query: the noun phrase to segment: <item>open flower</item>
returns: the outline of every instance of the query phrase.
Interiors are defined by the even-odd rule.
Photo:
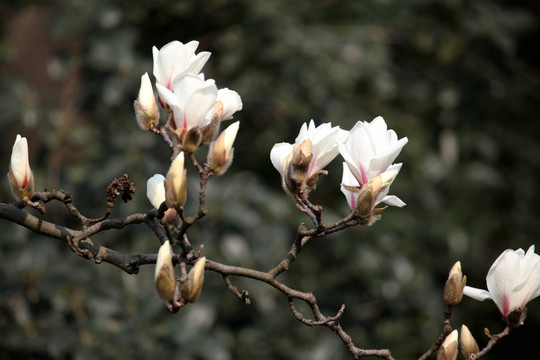
[[[486,278],[488,291],[467,286],[464,289],[464,294],[477,300],[482,301],[486,299],[493,300],[504,318],[508,321],[511,314],[517,311],[520,315],[518,321],[514,325],[520,325],[523,319],[521,315],[527,303],[540,295],[540,255],[536,254],[534,245],[532,245],[526,253],[521,249],[515,250],[507,249],[498,257],[491,267]]]
[[[8,179],[10,184],[13,195],[20,200],[26,200],[34,193],[34,179],[32,171],[29,164],[28,147],[27,139],[17,134],[12,150]]]
[[[360,186],[366,184],[377,176],[385,172],[389,167],[398,155],[403,147],[409,141],[406,137],[398,140],[396,133],[392,130],[388,130],[385,122],[383,118],[379,116],[370,123],[366,122],[359,122],[352,128],[346,141],[338,141],[338,147],[340,152],[352,173],[358,182]]]
[[[180,145],[183,151],[191,152],[201,144],[202,138],[202,128],[210,123],[210,119],[206,116],[213,108],[216,103],[217,95],[217,88],[213,79],[204,80],[204,76],[187,74],[179,77],[174,81],[173,87],[173,91],[166,87],[158,83],[156,86],[163,101],[169,105],[173,112],[173,116],[169,124],[170,128],[175,132],[180,142]]]
[[[294,192],[296,188],[306,187],[312,190],[316,185],[319,175],[327,173],[323,170],[337,155],[338,151],[336,141],[340,140],[343,141],[347,137],[348,132],[339,128],[338,126],[332,128],[331,123],[325,123],[316,127],[312,119],[308,124],[304,122],[294,144],[284,143],[275,144],[271,151],[270,155],[272,163],[276,169],[280,172],[284,183],[284,188],[290,192]],[[291,177],[294,177],[293,186],[287,185],[290,184]]]
[[[366,224],[370,224],[379,217],[374,215],[375,206],[382,202],[394,206],[402,207],[406,204],[396,196],[388,195],[390,186],[400,170],[402,164],[392,164],[402,148],[408,142],[407,138],[398,139],[395,131],[387,129],[387,125],[382,117],[377,117],[370,123],[358,121],[344,142],[338,139],[337,146],[345,161],[343,171],[341,190],[346,197],[351,211],[356,209],[362,217],[366,218]]]
[[[166,88],[172,90],[175,80],[180,76],[184,74],[199,74],[201,70],[211,55],[209,52],[201,52],[196,55],[194,53],[198,46],[198,42],[194,41],[184,44],[179,41],[171,41],[158,50],[155,46],[152,48],[154,64],[153,73],[158,83]]]

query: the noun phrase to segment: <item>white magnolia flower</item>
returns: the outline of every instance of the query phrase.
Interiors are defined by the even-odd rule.
[[[154,65],[153,73],[158,83],[172,91],[175,80],[180,76],[184,74],[199,74],[201,70],[209,58],[210,52],[201,52],[196,55],[194,53],[198,46],[198,42],[194,41],[184,44],[179,41],[172,41],[158,50],[155,46],[152,49],[153,53]]]
[[[12,150],[9,173],[8,171],[8,179],[14,196],[20,200],[24,200],[30,197],[34,191],[34,179],[32,171],[29,164],[28,149],[28,143],[26,138],[17,134]]]
[[[165,177],[160,174],[156,174],[147,180],[147,197],[151,203],[155,207],[153,208],[159,209],[160,205],[165,201],[165,190],[164,183]]]
[[[386,171],[398,155],[403,147],[409,141],[406,137],[398,140],[396,133],[392,130],[388,130],[385,122],[383,118],[379,116],[370,123],[366,122],[359,122],[352,128],[346,141],[338,141],[338,145],[339,151],[356,179],[361,186],[368,183],[368,182]]]
[[[217,96],[217,88],[213,79],[204,80],[204,76],[199,76],[187,74],[179,77],[174,81],[173,87],[173,91],[166,87],[158,83],[156,86],[160,95],[164,102],[168,104],[173,111],[175,128],[181,132],[186,132],[191,129],[197,127],[201,127],[210,122],[207,115],[212,109],[216,102]]]
[[[292,158],[293,151],[301,144],[307,140],[311,141],[311,150],[312,158],[306,176],[307,181],[314,176],[319,174],[338,154],[337,141],[343,141],[347,138],[348,132],[339,128],[339,126],[332,127],[330,123],[325,123],[316,127],[312,119],[308,124],[304,122],[294,144],[284,143],[275,144],[270,153],[271,160],[273,165],[283,176]]]
[[[494,301],[502,315],[506,318],[508,314],[517,309],[523,310],[528,302],[540,295],[540,255],[536,254],[534,245],[531,245],[526,254],[521,248],[515,251],[510,249],[505,250],[496,260],[491,267],[486,278],[488,291],[467,286],[464,289],[464,294],[477,300],[482,301],[486,299],[490,299]]]

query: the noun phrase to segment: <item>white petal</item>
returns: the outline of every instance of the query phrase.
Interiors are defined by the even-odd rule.
[[[397,197],[393,195],[389,195],[384,197],[381,202],[383,202],[388,205],[398,207],[402,207],[406,205],[402,200]]]
[[[345,196],[351,212],[355,209],[358,194],[353,192],[346,189],[343,185],[351,186],[355,187],[360,185],[350,170],[346,162],[342,162],[343,168],[341,187],[340,186],[341,191]]]
[[[19,186],[22,186],[25,182],[26,177],[30,174],[30,169],[28,155],[28,146],[27,139],[17,134],[12,150],[11,159],[10,165],[14,176]]]
[[[286,157],[292,153],[293,149],[293,145],[288,143],[278,143],[273,146],[270,155],[271,161],[273,165],[281,174],[283,171],[283,161]]]
[[[213,80],[206,80],[204,86],[194,91],[189,97],[186,102],[184,112],[188,129],[194,127],[204,125],[208,113],[216,103],[217,93],[217,89]]]
[[[370,161],[369,166],[369,171],[370,179],[376,176],[382,172],[394,161],[401,151],[403,147],[409,140],[405,137],[394,143],[386,147],[383,151],[379,153]]]
[[[156,174],[147,180],[147,197],[151,203],[154,207],[154,208],[158,209],[165,200],[165,192],[164,183],[165,177],[160,174]]]
[[[204,51],[191,58],[190,63],[186,69],[184,69],[184,73],[197,74],[199,74],[202,69],[208,60],[211,54],[210,52]]]
[[[483,301],[487,299],[492,299],[491,295],[488,291],[468,286],[464,286],[463,294],[467,296],[475,299],[479,301]]]
[[[337,141],[338,150],[339,152],[347,164],[349,169],[356,179],[361,186],[365,183],[361,180],[363,179],[361,165],[359,166],[355,161],[349,152],[346,145],[341,142]]]
[[[217,95],[217,100],[222,101],[223,105],[223,120],[228,120],[233,118],[234,113],[241,110],[243,106],[241,98],[237,92],[227,88],[223,88],[218,90]]]

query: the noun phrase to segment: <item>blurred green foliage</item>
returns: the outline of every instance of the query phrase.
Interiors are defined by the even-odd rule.
[[[341,322],[360,348],[390,348],[397,359],[416,358],[433,343],[442,326],[442,289],[451,265],[459,259],[471,286],[484,287],[488,267],[503,250],[536,245],[539,232],[540,125],[537,114],[540,97],[539,7],[535,1],[442,0],[288,1],[238,0],[178,1],[58,0],[45,3],[19,0],[0,4],[1,33],[0,46],[0,168],[7,172],[11,148],[17,132],[28,138],[37,188],[63,188],[72,194],[76,204],[87,216],[98,216],[105,211],[105,188],[113,178],[128,173],[138,186],[133,202],[115,205],[114,217],[149,210],[145,186],[148,177],[168,170],[170,152],[157,136],[138,130],[132,108],[143,72],[152,72],[151,46],[160,47],[172,40],[199,40],[199,49],[213,52],[203,72],[220,86],[234,89],[243,97],[244,109],[234,117],[241,121],[233,165],[225,176],[211,179],[208,192],[209,215],[189,231],[192,244],[204,244],[206,256],[219,261],[266,270],[277,264],[288,250],[299,222],[308,221],[281,190],[279,177],[268,159],[273,143],[293,141],[302,123],[312,119],[350,129],[357,120],[369,121],[380,114],[400,136],[410,140],[396,161],[405,163],[391,190],[408,204],[406,208],[385,210],[382,219],[372,227],[352,229],[311,242],[281,280],[302,291],[313,291],[326,315],[334,314],[344,302],[347,307]],[[327,329],[304,327],[291,315],[285,298],[269,287],[244,279],[231,279],[252,294],[253,305],[246,307],[227,291],[220,277],[208,272],[201,299],[172,316],[154,292],[152,266],[143,267],[137,276],[130,276],[107,264],[97,266],[72,254],[65,245],[2,221],[0,240],[0,354],[1,359],[231,359],[350,359],[341,341]],[[540,331],[540,300],[531,302],[526,323],[498,345],[485,359],[537,359],[536,340]],[[482,346],[484,326],[497,333],[504,325],[494,304],[466,299],[454,310],[453,325],[467,324]],[[310,199],[324,206],[326,223],[347,215],[347,205],[339,190],[342,162],[337,158]],[[97,235],[94,240],[114,249],[132,254],[157,251],[159,243],[143,225]],[[67,224],[72,222],[61,206],[51,206],[45,218]],[[12,202],[5,179],[0,190],[0,201]],[[196,190],[195,172],[190,172],[192,190]]]

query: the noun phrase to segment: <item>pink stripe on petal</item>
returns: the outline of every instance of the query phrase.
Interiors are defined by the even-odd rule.
[[[503,316],[507,316],[509,314],[510,310],[510,305],[508,297],[506,294],[504,294],[503,299]]]
[[[24,189],[25,189],[28,184],[29,179],[27,169],[25,169],[25,173],[24,177],[22,185],[21,183],[21,188]]]

